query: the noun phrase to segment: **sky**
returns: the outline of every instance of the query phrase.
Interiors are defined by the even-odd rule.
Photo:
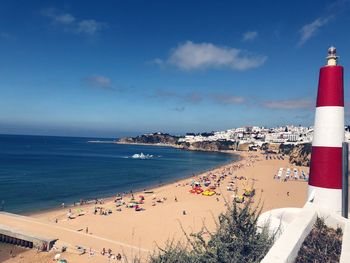
[[[313,125],[319,68],[324,65],[328,47],[335,45],[340,57],[339,63],[345,67],[345,101],[350,102],[348,89],[348,69],[350,62],[350,0],[332,1],[183,1],[135,1],[32,1],[1,0],[0,7],[0,134],[30,134],[76,136],[113,137],[160,131],[175,134],[221,130],[242,126]],[[346,123],[350,119],[346,113]]]

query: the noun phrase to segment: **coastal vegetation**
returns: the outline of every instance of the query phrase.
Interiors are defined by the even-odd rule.
[[[151,256],[149,260],[150,263],[173,263],[177,262],[190,263],[205,263],[228,262],[232,263],[247,262],[260,262],[268,252],[275,239],[275,234],[270,234],[267,226],[259,228],[257,224],[258,218],[261,212],[261,206],[252,204],[250,199],[244,204],[239,204],[235,201],[231,204],[227,204],[227,212],[220,214],[216,223],[217,227],[215,231],[211,233],[205,226],[199,233],[186,234],[187,244],[169,242],[165,248],[160,248],[158,252]]]
[[[306,238],[303,243],[297,257],[295,263],[300,263],[311,262],[309,263],[325,262],[334,263],[339,262],[341,253],[342,239],[343,232],[341,228],[334,229],[327,226],[325,223],[323,218],[317,218],[314,226],[310,233]]]

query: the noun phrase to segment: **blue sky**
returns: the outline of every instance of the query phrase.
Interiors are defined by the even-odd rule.
[[[36,134],[111,137],[157,131],[176,133],[222,130],[245,125],[271,126],[289,124],[312,125],[319,67],[325,64],[326,49],[331,45],[336,45],[341,63],[345,68],[345,87],[348,86],[347,68],[350,61],[350,1],[224,1],[7,1],[2,0],[0,11],[0,133],[23,134]]]

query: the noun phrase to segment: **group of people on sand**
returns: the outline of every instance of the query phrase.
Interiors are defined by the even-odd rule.
[[[105,202],[101,199],[98,199],[96,198],[91,200],[79,199],[81,200],[77,202],[73,202],[73,207],[77,206],[81,206],[91,204],[95,204],[95,205],[99,204],[103,204]],[[61,205],[62,208],[65,208],[67,204],[63,203]]]
[[[111,214],[113,213],[111,209],[106,209],[102,207],[95,207],[94,210],[94,215],[98,215],[97,214],[106,216]]]
[[[101,252],[102,257],[103,256],[107,256],[110,259],[114,259],[118,261],[121,261],[122,257],[120,253],[114,254],[113,254],[111,249],[106,250],[104,247]]]
[[[237,170],[242,168],[246,166],[249,166],[259,159],[257,155],[255,156],[250,156],[249,160],[244,164],[241,162],[228,165],[222,168],[213,170],[201,175],[194,178],[189,182],[185,185],[191,185],[192,187],[191,193],[199,193],[194,191],[199,189],[202,186],[208,187],[209,191],[213,191],[221,185],[228,176],[230,176],[231,180],[227,186],[227,191],[234,191],[234,190],[238,191],[237,187],[235,187],[233,181],[240,180],[248,180],[248,178],[244,176],[233,175]],[[217,191],[214,195],[221,195]],[[216,197],[216,200],[219,201],[219,197]],[[176,185],[181,187],[181,184]],[[209,195],[212,196],[213,194]]]
[[[157,203],[163,203],[168,200],[166,199],[168,198],[164,197],[160,198],[155,196],[155,194],[152,199],[152,206],[156,206]]]
[[[239,162],[227,165],[222,168],[213,170],[208,172],[203,175],[196,178],[195,182],[199,182],[199,183],[204,185],[210,181],[210,188],[215,189],[214,187],[220,187],[220,184],[223,183],[225,178],[229,177],[232,180],[229,180],[226,189],[229,191],[234,191],[237,196],[238,191],[238,187],[235,182],[239,180],[248,181],[249,178],[245,176],[234,175],[238,170],[245,167],[249,167],[254,165],[254,163],[261,160],[258,155],[250,155],[244,159],[244,161]],[[250,187],[244,187],[244,194],[248,194]],[[219,201],[218,197],[215,198]],[[248,183],[244,183],[245,185]]]
[[[129,203],[126,203],[123,198],[122,196],[116,196],[115,201],[116,207],[120,207],[118,208],[121,212],[121,210],[120,206],[125,205],[129,208],[135,208],[135,211],[141,211],[145,209],[140,206],[141,205],[143,205],[145,201],[145,197],[144,195],[140,195],[137,200],[133,194],[131,194],[131,198]],[[152,206],[155,206],[160,203],[163,203],[168,200],[167,199],[166,197],[157,197],[154,193],[152,196]],[[136,204],[132,206],[129,205],[132,204]]]
[[[90,200],[86,200],[82,199],[78,202],[74,202],[73,204],[74,206],[78,206],[93,204],[97,205],[100,204],[100,205],[104,204],[104,200],[102,199],[98,199],[97,198]]]

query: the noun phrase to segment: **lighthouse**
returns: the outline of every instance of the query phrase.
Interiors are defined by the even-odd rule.
[[[320,69],[314,128],[311,157],[309,181],[308,186],[308,201],[313,203],[317,206],[340,214],[342,201],[342,144],[344,140],[344,101],[343,78],[343,67],[337,64],[338,58],[335,47],[328,48],[327,64]]]

